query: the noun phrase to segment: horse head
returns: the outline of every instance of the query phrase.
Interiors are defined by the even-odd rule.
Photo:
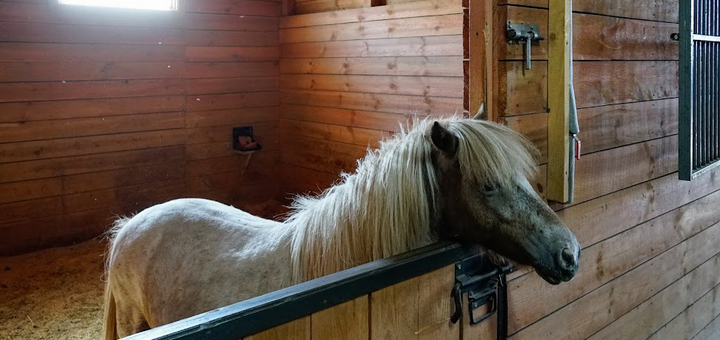
[[[530,185],[528,178],[534,175],[535,164],[533,154],[537,150],[525,139],[505,126],[480,120],[458,119],[454,120],[442,120],[429,126],[426,136],[433,146],[431,155],[436,177],[439,200],[436,204],[438,211],[437,234],[442,238],[480,245],[494,253],[518,263],[532,266],[543,279],[552,284],[571,280],[577,271],[580,246],[575,236]]]

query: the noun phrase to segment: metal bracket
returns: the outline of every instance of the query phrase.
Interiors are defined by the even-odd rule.
[[[508,44],[520,44],[525,45],[524,59],[525,63],[525,70],[531,70],[531,46],[533,42],[538,42],[545,39],[540,33],[539,26],[530,24],[513,24],[508,21],[506,29],[506,35],[508,39]]]
[[[505,275],[515,270],[513,266],[499,267],[488,262],[481,254],[467,259],[456,264],[456,281],[452,291],[455,308],[451,321],[455,323],[462,317],[463,309],[462,304],[464,292],[468,294],[468,311],[470,324],[477,324],[487,319],[497,312],[498,316],[497,339],[503,339],[507,337],[507,287]],[[476,310],[483,306],[487,306],[487,311],[481,315],[476,315]]]

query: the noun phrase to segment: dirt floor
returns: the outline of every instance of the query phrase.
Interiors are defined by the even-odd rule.
[[[14,257],[0,257],[0,340],[13,339],[100,339],[102,323],[102,309],[104,284],[102,280],[105,243],[94,240],[76,245],[62,248],[56,248]]]

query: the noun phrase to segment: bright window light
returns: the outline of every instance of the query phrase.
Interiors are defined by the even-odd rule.
[[[121,8],[136,9],[153,10],[170,11],[177,10],[177,0],[59,0],[59,4],[75,5],[99,7],[106,7]]]

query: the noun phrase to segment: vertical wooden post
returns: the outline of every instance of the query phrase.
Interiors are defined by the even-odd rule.
[[[481,104],[486,101],[486,49],[487,33],[485,28],[492,25],[486,25],[485,10],[485,2],[490,2],[492,1],[473,0],[469,0],[468,9],[468,29],[469,83],[469,105],[470,117],[474,116]]]
[[[295,0],[282,0],[281,5],[282,16],[287,16],[294,15],[295,13]]]
[[[548,104],[549,108],[548,125],[548,183],[547,198],[559,202],[567,202],[569,198],[569,161],[570,147],[569,124],[570,102],[570,65],[572,58],[570,47],[570,30],[572,22],[571,0],[549,0],[548,63]]]

